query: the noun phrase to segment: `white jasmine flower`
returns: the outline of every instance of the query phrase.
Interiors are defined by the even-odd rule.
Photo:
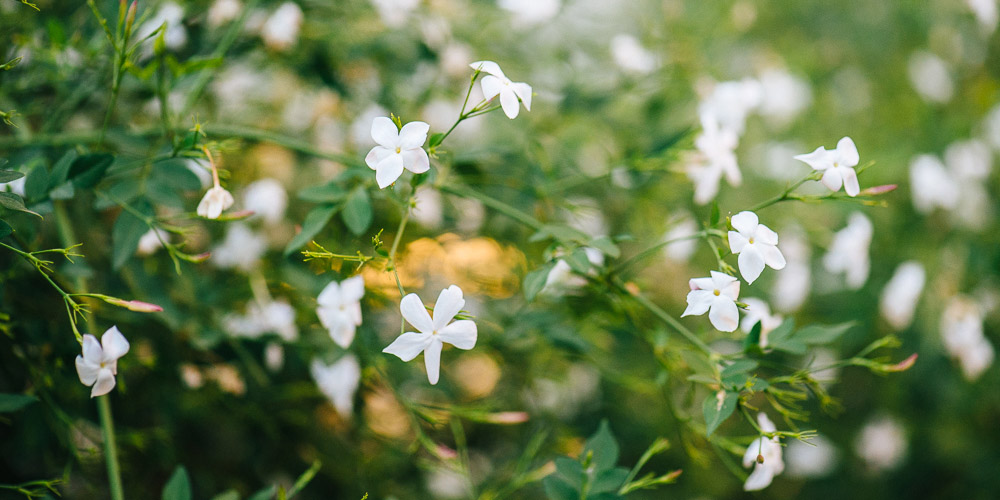
[[[738,297],[740,286],[739,280],[729,275],[711,270],[711,277],[690,279],[689,284],[691,290],[686,297],[688,305],[682,316],[701,315],[708,311],[711,324],[717,329],[724,332],[732,332],[739,326],[738,308],[735,303]]]
[[[628,34],[620,34],[613,37],[610,44],[612,58],[616,64],[624,70],[628,72],[639,74],[648,74],[655,70],[659,65],[658,57],[652,52],[645,48],[636,37]]]
[[[261,36],[268,47],[273,50],[280,51],[286,51],[296,44],[304,17],[301,8],[294,2],[285,2],[267,19],[261,29]]]
[[[163,247],[163,241],[169,242],[170,234],[160,229],[156,228],[157,229],[151,229],[142,235],[138,243],[136,253],[141,256],[146,256],[151,255],[159,249]]]
[[[993,33],[996,29],[1000,15],[998,12],[997,0],[966,0],[966,4],[973,13],[979,23],[983,33],[988,35]]]
[[[992,363],[995,354],[993,345],[987,340],[983,333],[983,315],[981,309],[974,300],[961,296],[956,296],[950,300],[941,318],[940,329],[943,342],[946,349],[951,356],[959,361],[963,374],[968,381],[976,381]]]
[[[372,0],[373,5],[377,11],[381,19],[386,26],[393,28],[399,28],[405,25],[410,16],[411,12],[419,5],[420,0]]]
[[[823,256],[823,264],[826,270],[831,273],[844,273],[846,277],[846,283],[852,289],[859,289],[867,280],[870,268],[869,249],[873,232],[873,226],[869,219],[859,212],[853,212],[850,217],[847,226],[835,234],[827,253]]]
[[[269,224],[274,224],[280,222],[284,216],[288,201],[287,193],[281,183],[275,179],[265,178],[251,183],[245,190],[243,194],[243,205],[245,209],[250,210],[261,217]]]
[[[386,117],[376,117],[372,122],[371,135],[378,145],[371,149],[365,159],[367,165],[376,172],[376,179],[380,189],[385,188],[397,180],[405,169],[417,174],[423,173],[429,170],[429,159],[427,153],[421,148],[427,138],[429,127],[428,123],[416,121],[408,123],[398,130],[392,120]]]
[[[755,467],[743,486],[745,491],[760,491],[770,485],[774,477],[784,471],[784,465],[782,454],[782,447],[778,437],[768,438],[761,435],[748,446],[743,458],[743,467]],[[762,411],[757,417],[759,427],[766,432],[773,432],[777,430],[775,426]]]
[[[901,330],[907,327],[911,323],[917,303],[924,286],[926,277],[923,266],[915,261],[909,261],[901,264],[883,290],[880,302],[880,313],[894,329]]]
[[[251,270],[257,263],[268,247],[265,238],[257,234],[244,224],[240,223],[229,224],[223,243],[212,251],[211,260],[218,267],[223,269],[236,268],[245,271]]]
[[[586,285],[587,281],[584,277],[576,275],[570,266],[565,260],[559,259],[547,275],[546,282],[541,292],[548,295],[563,295],[580,288]],[[595,248],[585,247],[584,251],[589,262],[593,265],[599,267],[604,265],[604,254]]]
[[[279,335],[284,341],[289,342],[295,341],[298,337],[298,329],[295,323],[295,310],[287,301],[281,300],[274,301],[268,300],[264,303],[252,302],[247,305],[247,311],[246,315],[231,314],[222,319],[224,329],[230,334],[237,337],[257,338],[266,333],[274,333]]]
[[[959,190],[957,184],[942,162],[936,156],[924,154],[916,157],[910,163],[911,196],[916,210],[925,214],[929,213],[938,207],[950,210],[956,206],[959,198]]]
[[[731,217],[732,225],[736,231],[728,231],[728,237],[730,248],[733,254],[739,255],[738,266],[743,278],[750,284],[758,278],[766,265],[777,270],[783,269],[786,264],[784,257],[777,247],[778,235],[766,226],[760,224],[756,214],[749,211],[743,211]]]
[[[701,114],[702,133],[694,140],[697,151],[694,163],[688,166],[687,176],[695,183],[694,201],[699,204],[704,204],[715,198],[718,192],[720,182],[724,174],[729,185],[738,186],[742,183],[742,176],[738,166],[735,150],[738,144],[738,136],[732,130],[721,127],[713,114]]]
[[[209,9],[207,16],[209,26],[216,28],[224,24],[237,18],[243,7],[239,0],[216,0]]]
[[[733,133],[739,135],[743,133],[748,115],[761,104],[763,93],[760,83],[752,78],[746,78],[739,81],[728,81],[715,84],[710,94],[699,106],[699,115],[710,115],[717,121],[720,127]]]
[[[129,351],[130,346],[128,342],[116,326],[112,326],[103,334],[100,343],[92,334],[84,334],[82,344],[82,355],[78,355],[75,362],[78,375],[84,385],[93,386],[91,397],[101,396],[109,393],[116,386],[117,360]]]
[[[487,75],[482,77],[481,84],[482,91],[485,99],[490,100],[499,95],[501,107],[506,115],[511,119],[517,118],[519,112],[518,99],[522,102],[526,110],[530,111],[532,96],[532,89],[530,85],[520,82],[513,82],[505,76],[498,64],[492,61],[478,61],[470,64],[473,69],[487,73]]]
[[[948,68],[943,60],[930,52],[918,51],[911,55],[908,65],[908,74],[912,85],[919,95],[926,101],[933,103],[945,103],[951,100],[954,92],[954,86]]]
[[[855,444],[857,453],[873,471],[883,471],[896,467],[905,455],[908,447],[906,436],[904,430],[894,418],[888,417],[881,417],[871,422],[864,427]]]
[[[786,267],[782,272],[777,274],[771,294],[772,302],[777,310],[787,313],[796,311],[804,302],[808,296],[811,289],[811,270],[810,266],[811,250],[808,242],[802,235],[801,229],[794,227],[783,230],[782,248],[787,262]]]
[[[558,14],[562,0],[498,0],[498,6],[514,15],[515,23],[521,25],[535,25],[543,23],[550,20]]]
[[[760,74],[759,78],[762,96],[759,113],[775,124],[782,126],[788,124],[810,105],[812,98],[811,86],[804,80],[795,76],[783,69],[769,69]]]
[[[345,348],[349,347],[353,341],[356,331],[356,327],[362,324],[362,314],[360,301],[364,294],[364,280],[361,274],[340,282],[333,281],[326,286],[320,294],[318,298],[317,314],[322,324],[328,331],[331,337],[340,347]]]
[[[385,348],[383,352],[396,355],[403,361],[410,361],[423,351],[428,380],[432,384],[437,384],[439,377],[441,351],[444,343],[449,343],[460,349],[468,350],[475,346],[477,339],[477,328],[474,322],[470,320],[451,321],[465,305],[462,291],[457,285],[452,285],[440,293],[433,311],[433,319],[428,313],[419,297],[412,293],[402,298],[400,307],[402,315],[419,332],[406,332]]]
[[[469,493],[465,476],[453,470],[445,468],[434,468],[428,475],[426,481],[428,491],[432,494],[433,498],[440,499],[457,499],[468,498]]]
[[[781,325],[784,319],[781,315],[771,313],[769,306],[762,300],[755,298],[748,298],[743,301],[747,305],[747,309],[741,322],[741,329],[746,333],[750,333],[754,326],[759,322],[761,326],[759,345],[762,349],[766,348],[768,344],[767,338],[769,333],[776,328]]]
[[[331,402],[342,417],[350,418],[353,412],[354,397],[359,385],[361,377],[361,370],[357,358],[351,354],[347,354],[334,363],[327,365],[315,358],[310,365],[310,371],[320,390]]]
[[[219,185],[216,185],[207,191],[197,207],[196,211],[199,216],[211,219],[217,219],[222,213],[225,210],[232,206],[234,199],[231,193]]]
[[[947,147],[944,154],[945,162],[950,170],[962,181],[971,181],[975,182],[982,181],[989,177],[992,170],[993,155],[986,143],[978,140],[955,141]]]
[[[266,346],[265,345],[264,358],[265,366],[272,372],[276,372],[280,371],[284,363],[284,348],[282,344],[278,342],[268,342]]]
[[[837,450],[832,442],[820,435],[816,435],[807,443],[797,440],[791,440],[785,451],[787,458],[787,475],[798,478],[821,478],[832,472],[837,460]]]
[[[824,171],[821,182],[832,191],[837,192],[843,184],[846,193],[853,197],[858,195],[860,191],[857,175],[853,167],[859,164],[859,154],[855,144],[850,137],[844,137],[839,141],[836,150],[829,151],[821,146],[811,153],[794,156],[795,158],[808,164],[815,170]]]

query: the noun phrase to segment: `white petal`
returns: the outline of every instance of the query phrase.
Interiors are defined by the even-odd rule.
[[[492,99],[498,95],[503,87],[504,86],[502,82],[499,78],[492,76],[484,76],[481,82],[482,90],[484,95],[484,99],[488,101]]]
[[[443,345],[441,342],[435,339],[431,341],[425,350],[424,353],[425,366],[429,382],[433,385],[437,383],[439,379],[440,363],[441,353]]]
[[[103,357],[105,362],[112,362],[118,359],[128,352],[130,347],[128,342],[116,326],[111,326],[103,335],[101,340],[103,349]]]
[[[706,278],[696,278],[689,280],[689,285],[692,290],[713,290],[715,286],[712,277]]]
[[[381,146],[390,149],[395,149],[398,145],[399,134],[395,123],[389,117],[376,117],[373,121],[371,131],[372,138]]]
[[[721,295],[729,298],[733,300],[737,300],[739,296],[740,286],[740,282],[734,278],[733,281],[721,289]]]
[[[766,226],[762,225],[758,225],[755,235],[756,240],[762,243],[769,245],[776,245],[778,242],[778,234]]]
[[[447,325],[464,306],[465,302],[462,291],[457,285],[452,285],[440,293],[434,307],[433,318],[433,326],[434,330],[441,330]]]
[[[832,159],[829,151],[828,151],[823,147],[819,147],[811,153],[798,155],[794,156],[795,159],[806,163],[816,170],[824,170],[832,166]]]
[[[478,61],[470,64],[471,68],[488,74],[500,77],[505,77],[504,73],[503,73],[498,64],[492,61]]]
[[[331,281],[321,292],[317,299],[317,301],[320,306],[325,306],[334,307],[339,306],[342,302],[339,283],[335,281]]]
[[[416,121],[405,124],[400,131],[397,146],[403,150],[418,148],[422,146],[426,140],[429,129],[429,125],[426,122]]]
[[[532,90],[531,86],[525,83],[512,83],[511,85],[513,89],[516,94],[521,100],[526,110],[530,111],[532,95]]]
[[[843,167],[839,169],[843,178],[844,187],[847,194],[852,197],[856,196],[860,193],[860,189],[856,171],[852,168],[847,167]]]
[[[88,363],[83,357],[78,355],[76,358],[76,367],[80,380],[84,385],[91,386],[96,382],[100,368],[99,365]]]
[[[738,232],[734,231],[728,231],[728,238],[730,249],[733,254],[739,254],[748,243],[748,239],[742,235]]]
[[[395,151],[379,146],[375,146],[369,152],[365,159],[366,164],[373,170],[376,170],[377,164],[394,152]]]
[[[360,275],[358,275],[345,280],[340,283],[340,292],[341,300],[346,303],[355,302],[359,301],[364,296],[364,278]]]
[[[737,282],[736,278],[725,273],[714,271],[710,272],[712,278],[713,288],[722,290],[734,282]]]
[[[430,167],[429,162],[429,158],[426,152],[421,148],[416,148],[403,151],[401,154],[404,168],[414,173],[419,174],[428,171]]]
[[[424,334],[412,332],[406,332],[400,336],[388,346],[384,348],[382,352],[395,355],[405,362],[412,360],[432,342],[432,336],[428,334]]]
[[[777,430],[775,425],[764,412],[759,412],[757,416],[758,425],[763,431],[768,432],[776,432]],[[767,444],[765,441],[764,445],[766,448]]]
[[[739,255],[738,260],[738,266],[741,274],[748,284],[752,284],[759,276],[765,267],[764,257],[761,253],[757,245],[747,245]]]
[[[732,216],[731,221],[733,227],[743,235],[749,237],[754,235],[759,223],[758,217],[754,212],[748,211],[743,211]]]
[[[329,331],[331,338],[336,344],[342,348],[347,349],[352,343],[356,333],[356,328],[344,315],[340,315],[339,321],[337,321]]]
[[[842,182],[842,177],[839,168],[831,168],[826,170],[821,180],[824,185],[832,191],[836,192],[841,188]]]
[[[443,342],[449,343],[460,349],[468,350],[475,346],[477,339],[477,327],[473,321],[469,320],[458,320],[438,331],[438,338]]]
[[[778,247],[773,245],[761,245],[762,250],[765,263],[773,269],[780,270],[784,268],[786,264],[786,260]]]
[[[114,375],[110,369],[105,368],[99,370],[96,382],[92,389],[91,398],[107,394],[115,387],[116,381]]]
[[[347,306],[347,311],[350,318],[354,325],[362,325],[362,314],[361,309],[360,302],[355,302]]]
[[[738,308],[733,300],[726,297],[719,296],[713,299],[709,312],[709,319],[712,325],[721,332],[731,332],[736,330],[739,324]]]
[[[764,438],[756,438],[747,448],[742,461],[743,467],[752,467],[756,462],[756,457],[762,452],[761,440]]]
[[[519,106],[517,97],[511,88],[505,88],[500,91],[500,102],[504,113],[511,119],[513,119],[517,117],[519,113]]]
[[[93,365],[99,365],[103,360],[103,349],[97,338],[90,334],[86,334],[83,336],[82,349],[82,356],[84,360]]]
[[[766,467],[759,463],[744,484],[744,491],[757,491],[765,488],[770,485],[773,479],[774,472],[770,467]]]
[[[838,162],[840,166],[853,167],[859,163],[859,153],[855,144],[850,137],[843,137],[838,143],[836,151],[838,157]]]
[[[433,323],[430,316],[419,297],[414,292],[403,297],[400,304],[400,308],[403,318],[421,332],[430,334],[434,329]]]
[[[715,297],[713,291],[707,290],[693,290],[687,294],[687,300],[688,306],[682,314],[681,317],[692,315],[701,315],[708,311]]]
[[[403,171],[403,161],[401,155],[395,154],[388,157],[378,164],[376,170],[376,178],[379,188],[382,189],[390,185],[399,178]]]

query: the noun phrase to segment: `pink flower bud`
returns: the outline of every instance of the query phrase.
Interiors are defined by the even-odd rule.
[[[505,425],[509,425],[523,423],[529,419],[529,413],[517,411],[510,411],[508,412],[500,412],[487,415],[486,421],[490,423]]]

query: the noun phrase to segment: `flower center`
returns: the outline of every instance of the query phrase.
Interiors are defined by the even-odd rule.
[[[749,244],[753,244],[754,242],[754,238],[750,237],[752,238],[749,238]]]
[[[100,364],[100,368],[102,368],[102,369],[106,367],[106,363],[105,362],[101,362]]]
[[[720,296],[721,293],[720,290],[716,289],[713,292],[714,295],[716,296]]]
[[[401,148],[399,147],[398,146],[395,150],[395,151],[398,155],[401,151]]]

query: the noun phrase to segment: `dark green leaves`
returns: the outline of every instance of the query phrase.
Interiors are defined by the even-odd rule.
[[[598,430],[586,443],[583,451],[581,455],[585,456],[592,453],[592,463],[596,469],[603,471],[611,468],[617,463],[619,452],[619,448],[611,432],[607,421],[603,420],[600,425]]]
[[[13,193],[5,192],[0,192],[0,206],[10,210],[27,213],[41,217],[41,215],[32,211],[27,209],[24,204],[23,199],[19,196]]]
[[[371,224],[373,217],[373,212],[370,198],[367,191],[362,187],[356,187],[348,196],[344,204],[343,211],[341,215],[344,222],[350,231],[356,235],[361,235]]]
[[[340,207],[333,205],[321,205],[311,210],[307,215],[302,225],[302,230],[289,242],[284,251],[285,257],[305,245],[317,235],[330,220]]]
[[[17,411],[39,400],[36,397],[20,394],[0,393],[0,413],[8,413]]]
[[[114,159],[113,155],[102,153],[81,156],[75,159],[70,166],[67,179],[72,181],[75,186],[79,188],[91,188],[101,181]]]
[[[722,394],[717,393],[708,396],[703,403],[703,413],[706,424],[706,436],[710,436],[718,427],[723,422],[733,413],[736,407],[738,399],[738,393],[732,392],[726,392]]]
[[[616,467],[619,453],[619,448],[606,420],[602,422],[597,432],[588,439],[577,461],[564,456],[555,459],[556,473],[546,478],[543,483],[547,497],[551,500],[578,500],[583,499],[598,500],[623,498],[617,494],[629,477],[629,470],[622,467]]]
[[[136,214],[123,209],[116,221],[112,230],[112,265],[114,269],[119,269],[135,252],[142,235],[149,230],[148,224]],[[134,209],[147,216],[152,216],[153,211],[149,203],[143,200],[135,205]]]
[[[2,220],[0,220],[0,238],[5,237],[13,233],[13,228],[9,224]]]
[[[527,301],[533,301],[536,296],[545,286],[549,273],[555,265],[555,261],[551,261],[528,273],[525,276],[523,283],[523,291]]]
[[[804,354],[810,345],[822,345],[834,342],[849,329],[853,326],[854,322],[848,322],[835,325],[809,325],[797,331],[794,330],[794,320],[788,319],[769,334],[768,347],[793,354]]]
[[[21,172],[10,170],[0,170],[0,183],[5,183],[13,181],[25,176]]]
[[[178,466],[164,487],[162,493],[162,500],[191,500],[192,496],[191,486],[186,469],[182,466]]]

